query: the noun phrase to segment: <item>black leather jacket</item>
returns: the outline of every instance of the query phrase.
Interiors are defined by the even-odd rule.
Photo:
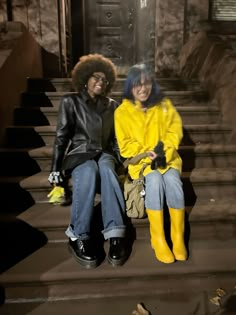
[[[56,135],[54,146],[51,171],[71,170],[76,166],[84,162],[89,159],[94,158],[102,152],[110,153],[119,159],[118,147],[116,141],[114,133],[114,112],[118,104],[113,99],[102,96],[98,96],[96,105],[86,92],[83,93],[66,95],[62,97],[59,108]]]

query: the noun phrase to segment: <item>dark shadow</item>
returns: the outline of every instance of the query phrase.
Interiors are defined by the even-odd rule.
[[[187,129],[183,127],[183,137],[181,143],[181,145],[191,145],[195,146],[195,143],[192,139]]]
[[[180,146],[179,151],[178,151],[181,157],[183,163],[182,167],[182,171],[185,172],[191,172],[195,167],[195,162],[196,158],[194,150],[194,146],[196,145],[191,145],[187,146]]]
[[[45,93],[46,92],[23,92],[21,95],[21,102],[20,106],[23,107],[53,107],[53,105],[50,99]]]
[[[222,304],[222,308],[225,310],[220,314],[225,315],[229,315],[236,314],[236,296],[234,293],[233,295],[229,296],[231,295],[225,297],[225,302],[224,300]]]
[[[0,245],[1,251],[0,270],[0,274],[16,264],[46,244],[48,240],[44,233],[34,228],[28,224],[14,217],[10,217],[1,220],[0,225]]]
[[[1,252],[0,267],[0,273],[4,273],[9,269],[38,250],[46,244],[47,244],[48,240],[44,233],[34,228],[25,222],[13,216],[1,216],[0,225],[0,248]],[[6,290],[3,284],[0,287],[0,314],[27,314],[42,303],[35,303],[5,304],[6,294]],[[23,289],[19,287],[14,289],[20,291]],[[45,296],[47,296],[47,288],[45,288]]]
[[[13,122],[15,126],[23,126],[21,125],[28,126],[33,126],[31,125],[37,126],[41,126],[50,125],[49,121],[46,115],[42,112],[40,108],[31,108],[17,107],[19,108],[15,108],[13,116]]]
[[[35,203],[34,200],[29,192],[20,187],[19,183],[13,183],[7,182],[9,183],[1,183],[0,185],[1,197],[0,196],[1,207],[0,214],[7,213],[16,215],[21,213],[30,207]]]
[[[37,148],[46,145],[40,134],[36,131],[34,127],[30,128],[30,127],[23,128],[15,126],[13,127],[15,128],[7,128],[6,133],[7,143],[6,147],[11,148]]]
[[[133,244],[136,239],[136,229],[133,224],[131,218],[130,218],[125,215],[124,218],[124,223],[126,227],[126,243],[127,259],[128,259],[132,252]]]
[[[59,57],[56,55],[47,51],[42,47],[41,48],[42,57],[43,73],[43,77],[54,78],[65,76],[66,75],[62,73],[61,74],[59,70],[60,68],[59,61]]]
[[[101,209],[101,203],[99,202],[94,208],[94,214],[92,219],[91,228],[91,238],[93,239],[94,245],[97,250],[97,256],[99,261],[99,265],[103,262],[106,256],[106,254],[104,248],[104,240],[105,242],[103,235],[101,231],[103,230],[103,225]]]
[[[183,163],[183,168],[184,176],[182,176],[183,187],[185,199],[185,206],[191,211],[196,202],[197,198],[196,194],[195,194],[193,186],[190,180],[190,176],[193,169],[195,169],[196,154],[195,153],[195,143],[192,139],[188,132],[184,127],[183,129],[183,137],[180,148],[179,153],[182,159]]]
[[[6,176],[10,177],[19,176],[31,176],[41,171],[41,170],[36,160],[31,157],[30,156],[28,152],[22,151],[8,150],[10,151],[1,152],[0,174],[0,176]]]
[[[80,57],[80,56],[84,55],[84,34],[83,30],[84,24],[84,18],[85,20],[83,9],[83,1],[81,0],[74,0],[76,1],[71,1],[71,25],[72,41],[72,45],[71,68],[77,63]]]
[[[5,291],[3,287],[1,285],[0,288],[0,306],[4,304],[6,296],[5,298]]]
[[[39,92],[55,92],[56,90],[56,89],[51,80],[47,78],[27,78],[27,92],[32,92],[30,93]]]
[[[13,13],[12,4],[12,0],[8,0],[6,1],[7,9],[7,21],[13,21]]]
[[[187,207],[189,212],[190,214],[193,208],[195,204],[197,199],[197,195],[196,195],[192,184],[189,177],[187,177],[182,179],[183,185],[184,194],[185,200],[185,207]]]

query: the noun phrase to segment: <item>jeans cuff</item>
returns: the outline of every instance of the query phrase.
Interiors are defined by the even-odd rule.
[[[67,236],[67,237],[71,238],[75,238],[83,240],[86,240],[90,238],[89,235],[84,233],[85,234],[79,235],[74,234],[73,230],[72,229],[70,225],[65,232],[65,233]]]
[[[105,241],[106,240],[113,237],[119,237],[123,238],[125,237],[126,227],[124,226],[115,226],[117,227],[113,227],[108,229],[104,229],[102,232],[104,236]]]

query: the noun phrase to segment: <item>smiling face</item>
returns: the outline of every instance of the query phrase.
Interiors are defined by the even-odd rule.
[[[132,91],[135,101],[144,102],[148,99],[151,93],[152,88],[152,84],[151,80],[150,80],[146,78],[142,75],[141,78],[140,82],[139,82],[133,86]]]
[[[101,95],[105,90],[107,86],[107,84],[109,84],[104,73],[102,72],[94,72],[90,78],[89,79],[87,84],[88,94],[93,98],[97,96],[97,95]]]

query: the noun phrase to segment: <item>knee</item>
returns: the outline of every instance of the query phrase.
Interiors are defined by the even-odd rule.
[[[99,171],[102,176],[112,176],[114,174],[115,170],[115,165],[112,163],[108,163],[103,162],[99,163]]]
[[[156,171],[154,171],[152,172],[147,175],[146,174],[145,181],[145,185],[148,186],[153,187],[157,187],[162,186],[162,177],[160,173]]]
[[[77,178],[78,178],[83,181],[83,179],[90,179],[95,178],[97,177],[98,169],[96,162],[92,160],[90,160],[78,166],[73,170],[72,175],[74,179]]]
[[[177,191],[182,190],[182,186],[183,186],[181,179],[175,176],[171,177],[170,177],[168,181],[166,183],[166,187],[171,190],[173,191],[175,190]]]

